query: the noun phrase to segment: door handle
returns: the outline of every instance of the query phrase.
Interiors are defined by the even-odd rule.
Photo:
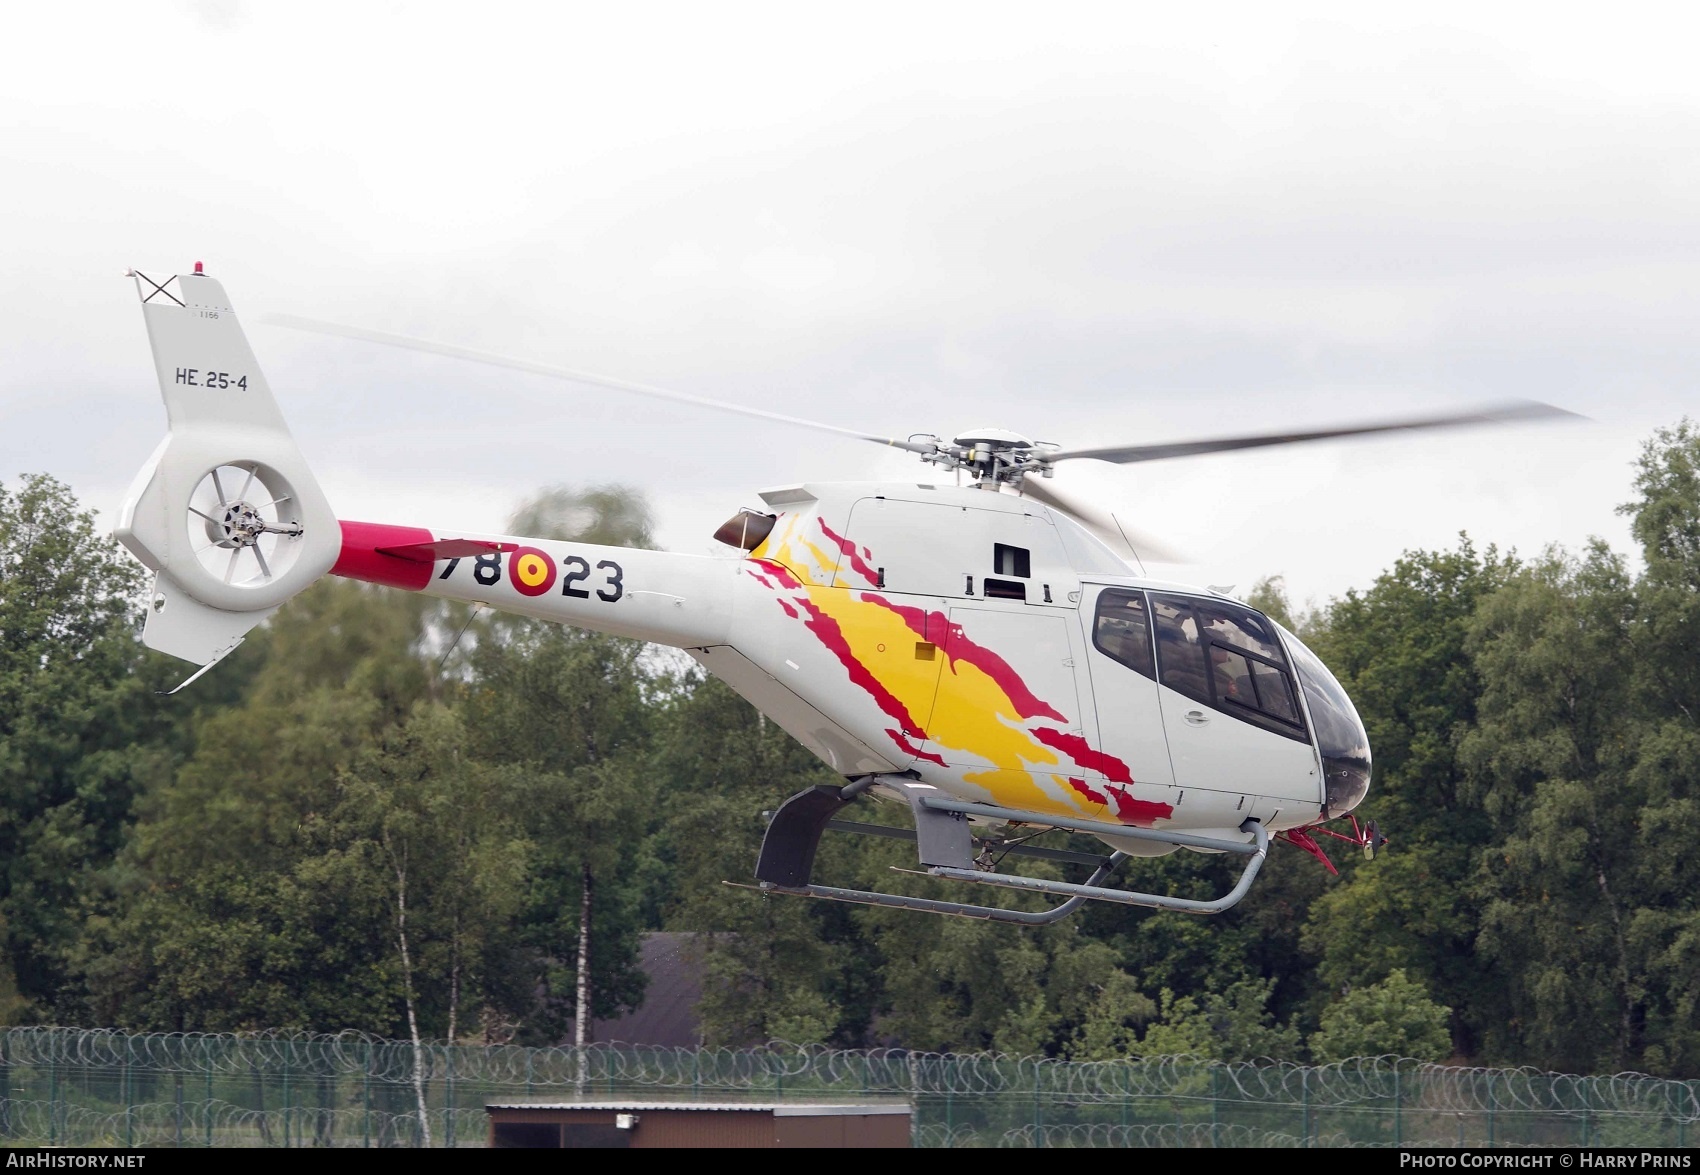
[[[1184,719],[1189,725],[1200,726],[1207,725],[1211,719],[1203,712],[1198,710],[1189,710],[1184,715]]]

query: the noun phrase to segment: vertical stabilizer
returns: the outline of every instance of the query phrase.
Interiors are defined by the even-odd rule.
[[[134,272],[168,418],[168,434],[140,472],[121,508],[115,536],[157,574],[144,639],[149,646],[204,666],[223,657],[276,608],[329,570],[341,549],[338,524],[287,427],[221,284],[198,271],[170,276]]]

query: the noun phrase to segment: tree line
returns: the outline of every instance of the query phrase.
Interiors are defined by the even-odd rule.
[[[531,1044],[563,1042],[643,1001],[640,936],[648,930],[696,931],[707,982],[699,1011],[706,1043],[813,1042],[1099,1058],[1167,1053],[1319,1060],[1376,1053],[1693,1077],[1700,1072],[1700,910],[1694,887],[1700,795],[1700,432],[1686,422],[1648,440],[1627,506],[1639,558],[1593,544],[1525,557],[1472,545],[1409,552],[1364,589],[1296,615],[1276,578],[1258,584],[1250,601],[1295,628],[1335,671],[1361,710],[1375,753],[1375,783],[1362,809],[1392,840],[1373,861],[1336,852],[1337,877],[1301,851],[1279,844],[1248,899],[1213,919],[1098,905],[1053,928],[1028,928],[762,895],[720,883],[748,879],[768,811],[800,787],[835,781],[828,770],[731,692],[684,660],[635,643],[331,579],[293,600],[213,673],[171,696],[186,669],[139,644],[144,572],[106,537],[65,486],[41,474],[0,487],[0,1020],[173,1031],[281,1028]],[[517,533],[647,546],[651,523],[639,495],[609,489],[543,492],[512,520]],[[901,842],[828,835],[816,876],[833,884],[885,889],[913,851]],[[1124,865],[1121,885],[1205,898],[1230,885],[1234,863],[1186,852]],[[858,818],[902,825],[907,813],[879,805]],[[943,883],[909,877],[915,892],[943,897]]]

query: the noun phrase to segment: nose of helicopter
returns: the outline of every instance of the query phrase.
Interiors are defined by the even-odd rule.
[[[1365,728],[1349,696],[1321,660],[1293,634],[1284,628],[1280,629],[1296,670],[1307,702],[1324,770],[1326,813],[1329,817],[1342,816],[1356,808],[1368,791],[1372,770],[1371,753]]]

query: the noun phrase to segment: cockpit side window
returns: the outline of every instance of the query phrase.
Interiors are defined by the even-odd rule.
[[[1258,726],[1301,741],[1309,741],[1282,646],[1270,624],[1257,613],[1226,601],[1153,596],[1150,603],[1155,617],[1160,681],[1176,692]]]
[[[1149,622],[1144,593],[1106,588],[1098,597],[1093,634],[1094,645],[1109,657],[1147,677],[1155,679],[1155,674]]]
[[[1153,596],[1151,602],[1155,623],[1161,684],[1206,704],[1213,704],[1206,679],[1203,650],[1199,640],[1199,627],[1190,604],[1187,600],[1171,597]]]

